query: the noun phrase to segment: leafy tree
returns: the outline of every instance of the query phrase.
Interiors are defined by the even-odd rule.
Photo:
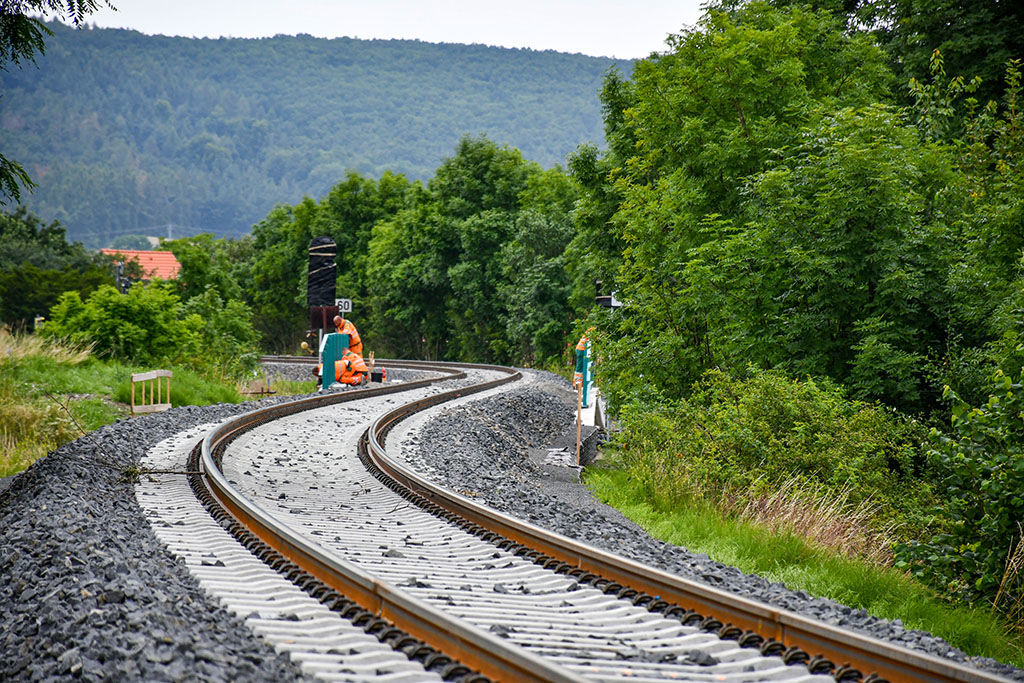
[[[354,305],[360,305],[364,302],[370,283],[366,282],[367,257],[373,225],[407,207],[420,190],[403,175],[386,171],[377,181],[349,170],[344,179],[335,184],[320,204],[322,214],[328,217],[330,227],[323,233],[331,236],[339,246],[337,262],[339,275],[337,286],[339,296],[354,299]]]
[[[447,273],[456,255],[455,236],[445,226],[434,202],[424,202],[400,212],[390,219],[375,225],[369,247],[368,279],[373,283],[370,298],[370,328],[384,351],[396,357],[435,359],[447,356],[450,334],[445,312],[450,291]]]
[[[68,267],[59,270],[38,268],[30,263],[0,270],[0,322],[14,328],[29,328],[36,316],[44,316],[58,301],[64,292],[73,291],[83,296],[87,296],[101,286],[111,284],[112,280],[109,268],[92,265],[83,271]]]
[[[635,99],[633,84],[614,68],[606,73],[600,94],[608,150],[601,152],[592,144],[582,145],[568,158],[568,167],[573,179],[582,190],[572,212],[576,232],[566,250],[566,264],[572,284],[571,304],[577,312],[586,310],[594,303],[595,281],[602,282],[602,293],[608,294],[618,289],[616,282],[625,244],[612,220],[622,199],[620,190],[616,188],[615,182],[622,172],[626,161],[635,153],[637,137],[626,116]]]
[[[969,99],[965,140],[959,143],[961,168],[969,187],[972,217],[965,229],[966,250],[965,259],[967,267],[953,273],[953,279],[959,298],[958,315],[963,326],[984,330],[988,336],[998,337],[1010,332],[1020,318],[1018,296],[1021,274],[1021,257],[1024,252],[1024,120],[1020,110],[1021,76],[1019,59],[1007,64],[1005,99],[1001,107],[992,102],[978,111]],[[1007,371],[1016,375],[1017,368],[1007,367]]]
[[[487,361],[508,360],[509,354],[502,321],[509,315],[504,301],[496,295],[504,279],[500,259],[501,247],[512,238],[515,226],[515,212],[491,209],[479,213],[453,224],[459,240],[459,252],[456,263],[450,266],[447,273],[452,293],[447,302],[453,344],[461,360],[482,359]]]
[[[105,264],[104,258],[89,252],[78,242],[68,244],[65,227],[57,220],[47,225],[38,217],[29,212],[25,207],[20,206],[9,212],[0,212],[0,271],[20,265],[30,264],[40,268],[61,269],[67,267],[79,269]]]
[[[504,336],[512,359],[516,362],[535,363],[558,357],[564,349],[565,340],[572,328],[572,313],[570,302],[571,285],[565,252],[574,235],[571,212],[579,193],[578,186],[561,169],[553,168],[530,177],[526,188],[520,195],[522,208],[516,217],[514,234],[501,248],[500,258],[501,276],[498,292],[506,311]]]
[[[1024,57],[1024,39],[1019,28],[1024,22],[1024,9],[1017,3],[1000,0],[977,0],[967,3],[955,0],[792,0],[770,0],[772,5],[778,7],[807,6],[826,11],[844,19],[848,30],[872,35],[886,53],[893,72],[896,91],[905,102],[909,101],[903,89],[910,80],[928,72],[929,61],[934,51],[939,49],[946,57],[951,71],[969,78],[980,77],[979,98],[983,101],[1000,99],[1003,91],[1000,82],[1004,66],[1009,59]],[[746,0],[724,0],[713,5],[728,11],[736,11]]]
[[[796,7],[780,11],[763,3],[751,3],[732,13],[709,12],[698,27],[670,39],[671,51],[636,64],[625,121],[635,136],[633,150],[618,172],[615,187],[622,201],[612,221],[624,247],[618,277],[619,299],[628,302],[615,324],[604,370],[607,376],[643,386],[652,383],[672,396],[683,395],[704,370],[721,361],[725,352],[715,332],[722,313],[721,302],[702,292],[701,272],[688,266],[698,247],[727,237],[742,214],[744,182],[801,141],[801,128],[812,126],[835,108],[871,103],[884,93],[885,73],[881,52],[864,37],[847,35],[833,16]],[[641,382],[636,366],[644,368]]]
[[[281,352],[294,348],[308,324],[308,313],[305,288],[300,285],[308,266],[308,245],[314,235],[312,223],[317,206],[312,199],[307,198],[294,207],[282,206],[275,207],[268,216],[254,227],[253,232],[255,257],[251,266],[252,276],[248,296],[252,302],[256,328],[267,342],[272,351]]]
[[[1014,376],[1021,366],[1021,321],[1024,317],[1024,301],[1021,297],[1024,209],[1020,191],[1024,185],[1024,127],[1019,110],[1020,82],[1020,59],[1007,63],[1003,102],[990,101],[982,107],[970,94],[975,86],[958,76],[946,79],[943,55],[937,50],[932,56],[930,80],[911,82],[916,102],[910,113],[925,139],[949,141],[956,155],[962,198],[961,220],[950,224],[956,247],[948,277],[951,324],[950,347],[934,373],[934,386],[950,385],[967,403],[981,404],[988,394],[989,376],[996,366]]]
[[[229,256],[227,242],[223,240],[218,240],[211,234],[202,234],[196,236],[163,242],[162,248],[169,249],[181,265],[181,269],[175,282],[184,301],[203,294],[212,288],[219,297],[228,300],[242,300],[242,281],[235,277],[236,273],[232,272],[232,262]]]
[[[9,0],[0,4],[0,69],[7,70],[9,64],[19,65],[24,62],[35,62],[36,53],[45,53],[45,36],[53,36],[52,31],[39,19],[28,15],[36,13],[50,12],[71,21],[77,28],[82,25],[87,15],[99,9],[99,3],[95,0]],[[0,204],[6,204],[11,200],[18,204],[21,197],[19,184],[30,190],[36,186],[26,171],[19,163],[0,154]]]
[[[699,294],[725,309],[723,351],[738,363],[749,362],[784,368],[798,375],[828,376],[851,387],[858,398],[884,401],[917,412],[928,404],[924,399],[927,359],[941,354],[950,331],[945,285],[949,257],[957,252],[948,224],[960,221],[964,190],[957,191],[954,156],[943,146],[921,142],[916,130],[900,124],[896,111],[878,106],[843,110],[811,128],[783,162],[753,178],[749,185],[744,226],[701,248],[690,281],[702,280],[709,289]]]
[[[259,353],[259,338],[253,326],[251,313],[244,303],[235,299],[223,299],[214,286],[209,284],[204,292],[185,301],[182,307],[182,314],[186,319],[199,318],[204,322],[198,329],[198,345],[195,356],[190,360],[191,364],[222,377],[233,378],[241,377],[257,369]]]
[[[386,331],[384,345],[402,356],[418,350],[432,357],[491,360],[508,358],[508,347],[502,326],[506,310],[496,294],[502,271],[499,255],[501,247],[512,237],[521,193],[528,189],[530,178],[541,171],[537,165],[525,161],[518,150],[499,146],[485,137],[464,136],[453,154],[440,165],[419,205],[396,214],[395,220],[376,226],[370,245],[370,279],[374,284],[372,303],[374,328]]]
[[[46,314],[65,290],[78,290],[84,297],[101,285],[112,283],[112,273],[108,260],[100,255],[87,252],[80,243],[69,244],[65,237],[65,229],[57,220],[47,225],[23,207],[18,207],[12,212],[0,212],[0,322],[16,327],[26,328],[36,316]]]
[[[507,345],[508,355],[514,362],[531,364],[558,357],[564,350],[565,341],[572,329],[573,317],[569,302],[571,288],[563,253],[573,233],[567,214],[561,218],[526,209],[517,216],[513,237],[501,247],[499,258],[501,275],[498,292],[503,308],[504,328],[502,337]]]
[[[519,205],[519,195],[526,187],[529,175],[540,170],[538,165],[526,162],[518,148],[500,147],[485,136],[476,137],[462,136],[453,155],[444,160],[428,184],[429,189],[440,205],[441,212],[451,219],[463,219],[487,210],[517,211]]]
[[[371,260],[368,254],[372,226],[416,202],[423,190],[419,183],[411,183],[403,176],[386,172],[378,181],[351,172],[319,203],[308,197],[294,207],[278,206],[262,221],[254,227],[251,248],[254,254],[244,280],[250,284],[246,294],[253,306],[257,329],[276,352],[294,349],[308,325],[306,278],[308,270],[308,246],[313,237],[324,235],[332,238],[338,246],[338,294],[353,299],[357,318],[367,313],[368,292],[372,289],[366,275]],[[371,345],[375,339],[371,330],[367,340]]]
[[[1020,29],[1024,22],[1024,8],[1018,3],[995,0],[977,0],[967,3],[950,0],[888,0],[865,3],[865,9],[874,23],[874,31],[888,55],[901,85],[928,71],[929,61],[934,50],[940,50],[945,58],[950,73],[981,78],[978,94],[980,101],[999,100],[1003,92],[1001,82],[1006,62],[1010,59],[1024,57],[1024,36]]]

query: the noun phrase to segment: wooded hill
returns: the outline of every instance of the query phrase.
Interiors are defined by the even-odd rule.
[[[598,96],[602,77],[613,64],[628,74],[632,64],[575,54],[398,40],[319,39],[307,35],[254,39],[193,39],[144,35],[134,31],[111,29],[73,30],[61,24],[48,24],[54,33],[36,64],[0,72],[0,149],[23,164],[40,187],[23,197],[24,204],[45,220],[58,219],[67,227],[68,237],[96,247],[130,233],[166,235],[170,223],[175,237],[203,231],[224,235],[245,233],[277,203],[295,203],[305,195],[322,196],[351,169],[376,178],[387,169],[426,180],[465,134],[480,135],[517,148],[544,167],[561,164],[577,144],[604,140]]]

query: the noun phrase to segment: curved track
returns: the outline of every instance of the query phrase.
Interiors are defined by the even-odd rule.
[[[387,454],[386,434],[399,420],[418,411],[520,379],[514,370],[484,366],[383,361],[381,365],[433,372],[436,377],[390,386],[328,394],[255,411],[215,428],[196,450],[192,486],[242,542],[283,569],[292,581],[334,611],[349,613],[362,627],[442,676],[507,680],[796,680],[827,673],[839,680],[999,680],[982,672],[902,649],[735,596],[643,566],[492,511],[429,482]],[[430,384],[453,378],[474,382],[443,393],[424,395]],[[410,391],[409,400],[399,400],[399,391]]]

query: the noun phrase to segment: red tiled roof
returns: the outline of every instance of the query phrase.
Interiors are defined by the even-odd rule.
[[[165,280],[176,279],[181,267],[171,251],[128,250],[103,248],[99,251],[105,254],[121,257],[125,260],[134,260],[138,262],[146,277],[158,277]]]

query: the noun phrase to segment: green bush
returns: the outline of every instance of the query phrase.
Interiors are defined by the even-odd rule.
[[[142,363],[151,363],[194,356],[198,348],[203,319],[195,314],[183,315],[180,299],[159,282],[144,285],[136,284],[124,295],[112,286],[102,286],[96,290],[83,302],[77,291],[65,292],[52,310],[42,333],[49,338],[65,338],[77,343],[92,344],[95,356]]]
[[[948,595],[973,603],[998,601],[997,609],[1018,610],[1024,597],[1024,577],[1007,570],[1008,559],[1015,550],[1020,553],[1021,525],[1024,517],[1024,381],[1014,382],[1000,370],[994,374],[994,389],[986,404],[972,409],[948,389],[947,396],[955,402],[950,435],[932,430],[932,448],[928,453],[937,473],[937,489],[944,492],[935,514],[948,520],[948,526],[925,542],[912,542],[896,547],[897,566],[910,568],[913,574],[927,581]]]
[[[245,305],[237,300],[224,301],[212,287],[183,303],[166,283],[135,284],[125,295],[108,286],[100,287],[83,302],[77,291],[65,292],[52,310],[42,333],[52,339],[68,339],[74,342],[92,345],[95,355],[128,363],[147,364],[184,364],[211,378],[220,380],[241,378],[255,369],[258,358],[258,338]]]
[[[655,499],[669,507],[696,496],[741,507],[756,496],[769,494],[795,479],[797,487],[844,497],[853,505],[872,501],[889,520],[915,509],[919,498],[928,495],[913,476],[922,463],[919,446],[924,436],[921,427],[885,408],[846,399],[841,390],[826,381],[790,379],[778,371],[750,370],[749,378],[733,378],[717,370],[707,373],[689,398],[655,403],[634,400],[625,405],[622,414],[623,431],[618,440],[622,462]]]
[[[199,339],[198,354],[190,360],[192,365],[212,376],[224,378],[239,378],[256,370],[259,356],[258,346],[259,336],[253,327],[250,310],[240,301],[231,298],[225,302],[212,286],[208,286],[203,293],[187,300],[183,306],[183,313],[187,316],[191,314],[200,317],[204,324],[198,329]]]

